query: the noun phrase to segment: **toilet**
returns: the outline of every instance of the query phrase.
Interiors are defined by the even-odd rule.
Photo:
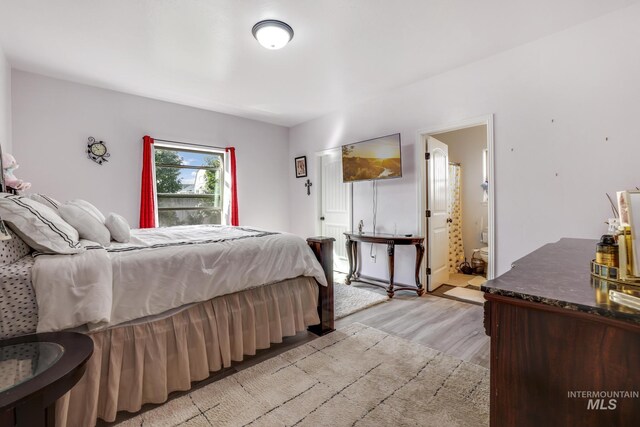
[[[473,250],[472,258],[471,263],[473,274],[477,275],[481,275],[486,277],[488,266],[488,247],[481,247]]]
[[[480,248],[474,249],[473,254],[478,253],[479,258],[483,260],[486,263],[488,263],[489,249],[488,245]],[[488,227],[484,227],[482,232],[481,235],[481,242],[485,244],[488,244]]]
[[[483,260],[486,263],[488,263],[488,256],[489,254],[488,250],[488,246],[480,248],[478,248],[474,249],[472,259],[474,258]]]
[[[489,249],[489,247],[488,246],[484,246],[486,247],[479,248],[479,255],[482,260],[486,263],[488,263]]]

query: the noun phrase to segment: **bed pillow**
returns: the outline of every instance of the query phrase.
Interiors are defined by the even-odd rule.
[[[56,213],[58,213],[58,208],[62,204],[55,199],[44,194],[34,193],[29,196],[30,199],[42,204],[52,209]]]
[[[11,238],[12,239],[0,241],[0,265],[7,265],[12,264],[23,257],[27,255],[31,252],[31,248],[10,228],[6,229]]]
[[[0,193],[0,217],[12,228],[14,232],[32,248],[43,253],[73,254],[84,251],[80,244],[78,232],[50,208],[42,204],[27,198],[6,193]]]
[[[99,209],[89,202],[81,199],[75,199],[70,201],[65,204],[69,204],[77,206],[83,209],[91,214],[103,224],[105,223],[105,217]]]
[[[109,231],[112,239],[120,243],[127,243],[130,241],[131,233],[130,226],[126,219],[120,215],[114,213],[110,213],[106,219],[105,224]]]
[[[76,204],[70,203],[66,203],[59,207],[59,213],[64,220],[76,229],[80,237],[97,243],[103,246],[108,246],[110,243],[110,232],[102,222],[92,213]]]

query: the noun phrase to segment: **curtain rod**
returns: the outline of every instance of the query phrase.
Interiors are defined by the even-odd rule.
[[[219,149],[223,150],[227,149],[224,147],[212,146],[200,144],[190,143],[177,141],[160,139],[153,138],[155,143],[155,141],[156,141],[172,143],[183,145],[195,146],[202,147]]]

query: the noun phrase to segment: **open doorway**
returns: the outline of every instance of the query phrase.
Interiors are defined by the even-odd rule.
[[[320,235],[335,238],[334,249],[334,271],[341,273],[338,277],[346,275],[349,267],[346,249],[346,239],[344,233],[352,230],[352,184],[343,182],[341,147],[317,153],[317,164],[319,173],[318,214],[317,230]]]
[[[493,166],[493,136],[491,116],[429,131],[419,132],[422,170],[419,188],[422,211],[421,230],[427,238],[427,263],[422,273],[429,292],[433,292],[441,286],[449,293],[464,295],[467,288],[477,288],[488,278],[493,278],[495,268]]]

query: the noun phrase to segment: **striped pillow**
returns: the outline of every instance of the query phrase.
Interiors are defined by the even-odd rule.
[[[53,198],[44,194],[34,193],[29,196],[30,199],[42,204],[50,208],[58,215],[58,210],[61,204],[60,202]]]
[[[69,224],[77,230],[80,237],[97,243],[103,246],[109,246],[111,238],[110,233],[105,224],[101,222],[90,212],[75,204],[67,203],[59,207],[59,213],[64,221]]]
[[[73,254],[84,251],[79,242],[79,236],[77,231],[50,208],[42,204],[27,198],[6,193],[0,193],[0,218],[7,222],[13,231],[19,236],[32,248],[43,253]]]
[[[89,202],[81,199],[73,199],[65,203],[68,205],[73,205],[77,206],[90,214],[96,218],[100,223],[104,224],[106,219],[105,217],[99,209]],[[61,207],[59,203],[58,209]]]

